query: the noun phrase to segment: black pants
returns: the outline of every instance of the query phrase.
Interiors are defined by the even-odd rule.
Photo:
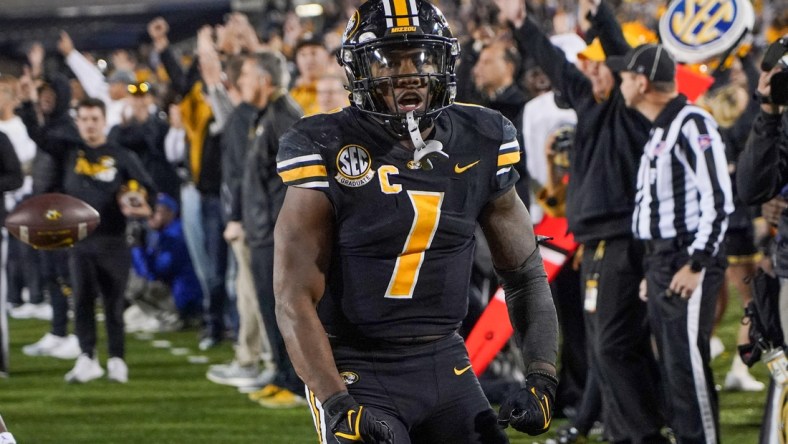
[[[709,362],[710,358],[709,342],[713,326],[717,296],[724,279],[725,265],[723,260],[717,260],[703,270],[698,290],[688,300],[666,293],[673,276],[689,259],[686,247],[677,245],[673,240],[651,241],[645,263],[648,291],[648,313],[651,326],[657,343],[667,404],[668,422],[675,433],[679,444],[694,443],[713,443],[719,441],[719,415],[717,395]]]
[[[54,250],[52,251],[39,251],[40,275],[41,285],[45,292],[49,294],[50,299],[53,312],[53,316],[51,326],[51,333],[56,336],[65,337],[67,334],[68,314],[68,297],[71,293],[71,289],[69,276],[68,253],[66,250]]]
[[[8,305],[7,298],[7,269],[5,270],[0,270],[0,377],[7,376],[9,370],[8,366],[9,348],[8,326],[7,311]],[[4,230],[0,230],[0,266],[5,265],[7,260],[7,251],[4,246],[5,235],[3,233]]]
[[[285,347],[284,341],[276,321],[275,302],[273,287],[273,269],[274,247],[272,245],[263,247],[250,247],[253,278],[261,313],[271,349],[272,359],[277,368],[277,373],[272,383],[298,394],[302,392],[304,385],[296,373]]]
[[[131,256],[124,237],[100,236],[88,238],[76,244],[70,251],[69,264],[74,297],[75,323],[75,330],[82,352],[94,357],[96,345],[95,301],[100,293],[103,298],[109,357],[124,357],[124,325],[123,321],[124,301],[124,294],[131,264]]]
[[[23,303],[22,294],[22,288],[29,288],[30,303],[38,304],[44,302],[43,292],[40,283],[38,257],[38,253],[33,248],[10,235],[8,239],[7,285],[8,302],[15,306]]]
[[[659,371],[650,346],[650,333],[646,319],[647,312],[646,304],[638,298],[639,285],[643,277],[642,257],[643,248],[640,242],[630,238],[618,238],[584,245],[582,265],[582,290],[585,298],[586,320],[589,324],[590,342],[602,395],[603,421],[613,442],[650,443],[664,424],[658,394]]]
[[[388,424],[394,433],[394,444],[411,443],[482,443],[489,444],[508,443],[507,436],[497,424],[497,416],[486,398],[470,366],[470,361],[462,339],[458,334],[453,334],[425,344],[393,345],[374,341],[368,344],[347,344],[332,340],[332,350],[337,367],[354,399]],[[323,413],[313,396],[309,397],[321,444],[326,442]]]
[[[586,337],[582,305],[582,297],[579,273],[571,268],[571,259],[559,272],[551,286],[552,293],[557,312],[562,339],[561,343],[559,377],[560,382],[556,393],[555,408],[560,412],[568,407],[577,409],[582,400],[588,368],[587,358]]]

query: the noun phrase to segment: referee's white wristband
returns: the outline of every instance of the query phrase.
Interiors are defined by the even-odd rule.
[[[3,432],[1,433],[0,434],[0,444],[17,444],[17,443],[13,435],[9,432]]]

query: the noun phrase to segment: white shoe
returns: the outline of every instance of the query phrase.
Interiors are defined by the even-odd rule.
[[[34,308],[32,313],[32,317],[36,319],[47,321],[51,321],[53,317],[53,312],[51,304],[44,302],[42,303],[33,305]]]
[[[71,383],[85,383],[99,378],[104,375],[104,370],[100,365],[96,358],[91,359],[88,355],[83,353],[77,359],[74,368],[65,375],[65,381]]]
[[[128,368],[125,362],[122,358],[117,357],[113,357],[108,360],[107,364],[108,374],[108,379],[115,382],[122,383],[128,383]]]
[[[36,311],[36,305],[31,303],[25,303],[21,305],[10,309],[9,314],[12,318],[17,319],[33,319]]]
[[[718,336],[712,336],[710,340],[710,355],[711,361],[723,353],[725,349],[725,347],[721,340]]]
[[[750,374],[730,371],[726,376],[724,386],[725,390],[736,391],[755,392],[765,390],[765,384],[757,380]]]
[[[39,341],[22,347],[23,353],[28,356],[49,356],[52,350],[61,345],[66,339],[65,337],[57,336],[51,333],[46,333]],[[71,359],[77,358],[78,354],[77,352],[77,356],[73,356]]]
[[[56,347],[50,350],[48,355],[55,358],[69,360],[77,358],[81,353],[81,349],[79,345],[79,342],[76,336],[72,334],[68,336]]]

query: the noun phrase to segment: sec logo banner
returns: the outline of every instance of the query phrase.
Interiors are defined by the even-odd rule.
[[[703,62],[714,58],[739,45],[747,34],[753,28],[755,16],[750,0],[674,0],[660,20],[659,29],[663,44],[678,62],[690,64]]]

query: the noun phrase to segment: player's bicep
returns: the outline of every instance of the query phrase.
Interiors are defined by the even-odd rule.
[[[492,254],[493,262],[497,269],[506,270],[515,269],[524,263],[536,247],[535,238],[529,213],[512,186],[507,192],[488,203],[482,211],[479,222],[487,240]]]
[[[278,302],[289,301],[300,298],[310,298],[315,305],[322,296],[325,288],[325,279],[330,261],[333,227],[333,208],[328,198],[323,192],[297,187],[289,187],[286,193],[285,199],[277,220],[275,231],[274,292]]]

